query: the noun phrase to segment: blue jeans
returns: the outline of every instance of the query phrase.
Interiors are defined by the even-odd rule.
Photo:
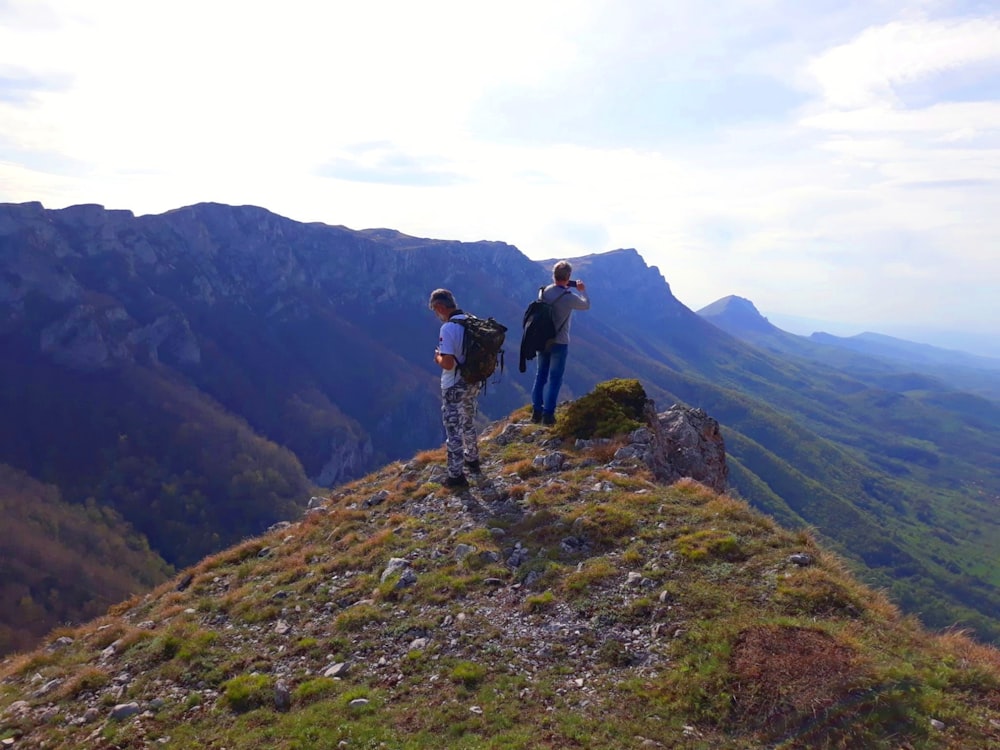
[[[537,352],[537,364],[536,375],[532,393],[532,399],[533,409],[548,415],[554,415],[565,369],[568,352],[568,344],[553,344],[548,352],[541,351]]]

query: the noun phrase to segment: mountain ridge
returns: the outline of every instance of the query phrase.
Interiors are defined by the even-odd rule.
[[[56,211],[0,205],[0,350],[16,367],[6,370],[0,401],[9,419],[0,425],[0,460],[60,489],[67,502],[108,504],[150,539],[169,539],[151,546],[179,567],[302,511],[318,479],[338,485],[385,463],[440,444],[438,379],[430,361],[436,324],[425,308],[429,289],[450,286],[464,308],[514,324],[550,270],[506,243],[419,239],[389,230],[355,230],[287,220],[260,208],[203,204],[143,218],[90,206]],[[986,639],[998,637],[995,548],[1000,536],[989,500],[997,491],[1000,419],[987,403],[937,387],[915,392],[890,370],[872,377],[769,352],[720,330],[677,301],[659,270],[647,267],[634,249],[571,259],[591,291],[594,307],[574,319],[573,346],[562,393],[573,399],[609,377],[639,377],[658,403],[683,402],[717,416],[730,446],[735,489],[756,506],[792,526],[812,526],[838,551],[867,566],[863,574],[933,625],[967,623]],[[501,382],[490,386],[481,402],[484,424],[528,402],[529,379],[508,369]]]

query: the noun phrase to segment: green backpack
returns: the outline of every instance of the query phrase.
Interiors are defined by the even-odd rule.
[[[507,328],[493,318],[481,319],[467,313],[465,319],[452,321],[464,327],[463,346],[464,361],[459,367],[462,378],[469,384],[484,383],[496,371],[498,364],[502,375],[504,366],[504,344]]]

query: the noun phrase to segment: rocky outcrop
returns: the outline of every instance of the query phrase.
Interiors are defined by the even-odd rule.
[[[653,437],[648,462],[656,477],[662,481],[672,482],[685,477],[692,478],[718,492],[725,492],[728,484],[728,472],[724,442],[718,421],[708,415],[701,409],[694,409],[674,403],[667,411],[657,414],[651,422]]]
[[[645,406],[647,426],[629,433],[629,442],[615,453],[617,459],[640,459],[648,465],[658,480],[669,484],[683,478],[693,479],[721,493],[726,491],[728,484],[728,472],[724,442],[718,422],[702,410],[675,404],[662,413],[657,413],[654,402],[650,399]]]
[[[678,404],[661,413],[657,413],[654,401],[648,400],[645,407],[645,417],[648,426],[637,429],[627,435],[627,443],[615,452],[615,461],[641,460],[650,468],[658,481],[669,485],[683,478],[693,479],[723,494],[728,488],[728,471],[724,442],[718,422],[703,411]],[[554,453],[536,457],[535,464],[547,469],[560,468],[562,464],[561,454]],[[521,436],[515,424],[496,439],[503,444]],[[589,447],[598,443],[611,443],[610,439],[597,440],[577,440],[576,447]]]

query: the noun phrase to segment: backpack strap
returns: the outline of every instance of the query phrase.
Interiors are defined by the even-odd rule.
[[[467,359],[467,354],[468,338],[465,334],[466,327],[464,324],[467,319],[472,316],[465,312],[460,308],[456,308],[449,316],[448,323],[452,323],[463,327],[462,349],[461,356]],[[455,368],[456,374],[463,364],[459,360],[457,355],[453,355],[455,360]],[[456,315],[465,315],[465,320],[452,320]]]

